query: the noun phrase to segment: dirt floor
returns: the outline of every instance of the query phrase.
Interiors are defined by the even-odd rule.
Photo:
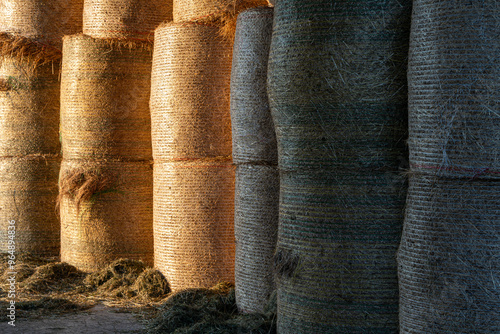
[[[102,334],[107,333],[145,333],[146,329],[143,323],[141,314],[121,311],[116,308],[107,307],[101,304],[99,304],[89,309],[76,313],[53,316],[48,316],[31,320],[28,318],[20,318],[15,321],[15,327],[10,326],[6,321],[3,321],[0,327],[0,333],[8,334],[13,333],[40,334],[63,333],[69,333],[73,334],[82,333]]]

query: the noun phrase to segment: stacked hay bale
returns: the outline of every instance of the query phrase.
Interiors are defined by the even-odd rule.
[[[62,35],[81,30],[83,1],[3,0],[0,4],[0,187],[0,251],[5,252],[11,250],[45,256],[58,256],[60,248],[60,225],[55,210],[57,191],[57,180],[60,162],[60,148],[58,132],[59,120],[59,66],[61,55]]]
[[[453,3],[420,0],[414,1],[409,63],[409,141],[411,174],[404,229],[399,255],[401,333],[500,333],[500,285],[498,279],[500,275],[500,90],[500,8],[494,2],[481,2],[457,1]]]
[[[261,7],[242,12],[238,17],[234,46],[231,80],[231,112],[233,151],[233,161],[236,166],[235,213],[236,261],[235,265],[236,302],[241,312],[262,312],[271,294],[275,289],[273,263],[273,257],[276,245],[278,221],[279,181],[277,166],[277,150],[274,126],[269,108],[267,92],[267,67],[272,30],[273,8]]]
[[[227,31],[230,36],[235,16],[240,10],[260,1],[243,1],[233,6],[234,1],[198,1],[176,0],[173,5],[173,23],[164,24],[156,30],[153,63],[151,103],[154,168],[154,215],[155,265],[167,278],[173,291],[194,287],[207,288],[222,280],[234,283],[234,168],[231,157],[230,80],[233,41],[220,32]]]
[[[268,73],[268,93],[278,144],[280,179],[280,202],[278,240],[275,262],[278,279],[278,333],[398,333],[398,291],[396,253],[400,240],[406,191],[405,177],[398,172],[405,158],[406,116],[407,107],[406,72],[411,1],[336,1],[323,0],[306,3],[295,0],[281,0],[276,3]]]
[[[150,35],[156,25],[171,16],[171,7],[164,1],[150,1],[158,6],[155,12],[148,6],[138,6],[135,1],[85,1],[84,31],[91,34],[67,36],[64,40],[61,86],[61,134],[63,158],[59,182],[60,191],[59,198],[62,225],[61,236],[61,259],[87,272],[104,267],[117,258],[125,258],[143,261],[150,266],[153,261],[152,212],[152,155],[149,104],[151,77],[152,45],[147,34],[140,34],[146,30]],[[103,13],[107,13],[106,19],[95,19]],[[148,25],[144,25],[142,15],[147,16]]]

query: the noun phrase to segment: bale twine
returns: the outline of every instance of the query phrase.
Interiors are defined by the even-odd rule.
[[[500,178],[500,42],[498,38],[500,34],[500,25],[498,19],[500,11],[496,2],[471,2],[462,0],[451,3],[426,0],[414,1],[408,77],[409,83],[409,141],[411,166],[414,171],[430,172],[445,176],[454,176]]]
[[[230,105],[230,77],[232,54],[232,44],[218,37],[216,27],[198,25],[166,24],[155,30],[155,50],[153,56],[153,65],[151,95],[151,107],[153,154],[155,161],[162,159],[197,158],[231,156],[231,138]]]
[[[235,212],[236,262],[235,266],[236,300],[239,310],[243,312],[262,312],[271,294],[275,289],[273,265],[273,257],[276,245],[278,219],[279,187],[279,175],[276,167],[277,161],[277,153],[276,138],[267,96],[267,65],[271,38],[273,11],[269,8],[248,9],[241,13],[238,18],[234,47],[231,80],[231,115],[234,163],[238,165],[236,171]]]
[[[277,136],[280,168],[290,170],[309,168],[398,168],[402,159],[406,159],[405,142],[407,131],[406,61],[408,50],[408,35],[411,1],[405,0],[341,2],[332,7],[331,1],[322,0],[315,6],[304,6],[303,1],[287,0],[278,3],[276,7],[270,56],[268,82],[270,86],[269,97]],[[296,13],[303,13],[303,17]]]
[[[62,36],[81,32],[82,28],[83,0],[2,0],[0,3],[0,32],[7,33],[14,40],[19,37],[25,37],[47,46],[61,50],[62,44]]]
[[[268,73],[269,99],[277,136],[281,194],[277,252],[275,262],[278,278],[278,333],[398,333],[398,294],[396,252],[400,239],[406,190],[405,177],[397,174],[397,170],[406,159],[405,147],[407,99],[406,88],[406,61],[408,45],[411,1],[348,1],[334,2],[323,0],[306,3],[295,0],[281,0],[276,3]]]
[[[236,169],[235,216],[236,260],[235,264],[236,300],[239,310],[243,312],[258,312],[262,313],[271,293],[276,289],[274,278],[273,261],[277,238],[279,198],[279,174],[276,167],[257,165],[239,165]]]
[[[83,16],[83,33],[96,38],[120,38],[146,40],[152,40],[154,30],[162,21],[172,21],[172,0],[152,0],[148,1],[138,0],[85,0]]]
[[[36,154],[56,154],[60,153],[59,132],[59,94],[58,67],[50,64],[35,66],[32,62],[20,61],[15,58],[5,56],[0,58],[0,157],[29,155]]]
[[[57,186],[60,159],[55,156],[31,155],[32,156],[0,158],[0,252],[9,252],[9,231],[15,231],[13,238],[15,249],[15,254],[28,253],[43,256],[58,256],[60,248],[60,225],[55,209],[56,200],[58,191]]]
[[[275,131],[269,107],[267,92],[267,67],[272,30],[273,8],[257,8],[245,11],[239,14],[234,45],[231,79],[231,113],[233,160],[235,164],[248,163],[258,163],[277,164],[277,148]]]
[[[398,256],[400,287],[400,311],[401,333],[500,333],[500,255],[500,184],[497,180],[461,179],[453,179],[421,174],[411,176],[402,241]]]
[[[397,333],[398,323],[398,291],[396,253],[400,239],[406,193],[406,182],[404,177],[391,173],[356,173],[326,172],[304,173],[282,172],[280,202],[280,221],[275,262],[278,281],[278,330],[285,333]]]
[[[234,282],[234,264],[235,248],[234,237],[234,167],[230,160],[207,159],[194,161],[154,163],[154,224],[155,266],[165,275],[173,292],[189,288],[207,288],[213,286],[220,281]]]
[[[63,160],[61,167],[59,186],[59,200],[61,219],[61,260],[74,266],[83,271],[92,271],[103,268],[114,260],[121,258],[141,260],[147,265],[153,265],[153,223],[152,169],[151,162],[93,161]]]
[[[64,159],[91,159],[118,158],[132,160],[150,160],[152,155],[149,105],[151,65],[151,46],[145,43],[121,42],[114,40],[96,39],[83,35],[75,35],[64,38],[64,44],[61,83],[61,136]]]

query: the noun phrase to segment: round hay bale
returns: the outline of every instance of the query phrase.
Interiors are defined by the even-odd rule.
[[[239,15],[238,19],[234,45],[231,78],[231,113],[233,160],[235,164],[250,163],[258,163],[277,164],[277,148],[275,132],[268,101],[267,90],[267,67],[272,30],[273,8],[255,8],[243,12]]]
[[[81,32],[82,26],[83,0],[9,0],[2,0],[0,3],[0,32],[12,34],[14,36],[21,36],[33,39],[42,44],[61,50],[63,36],[76,33]]]
[[[409,90],[409,141],[411,168],[415,171],[434,173],[444,176],[500,178],[500,39],[500,25],[498,19],[500,11],[496,2],[472,2],[461,0],[452,3],[414,0],[408,74]]]
[[[279,195],[279,174],[276,167],[253,165],[241,165],[236,167],[235,218],[236,257],[235,264],[236,299],[239,310],[246,313],[253,312],[262,312],[271,293],[276,289],[274,281],[273,258],[276,246],[278,223]]]
[[[325,172],[305,173],[281,172],[280,217],[277,249],[275,259],[278,289],[278,330],[285,333],[296,332],[319,333],[364,333],[368,332],[397,333],[398,323],[398,290],[396,253],[400,240],[406,192],[406,182],[404,177],[393,173],[351,174]]]
[[[234,35],[234,31],[236,24],[236,19],[239,13],[244,10],[255,7],[268,5],[268,0],[173,0],[173,22],[187,22],[194,21],[202,23],[208,23],[222,28],[222,35],[225,35],[232,42]]]
[[[11,57],[5,56],[0,58],[0,83],[4,86],[0,90],[0,156],[21,156],[33,154],[56,154],[60,153],[59,132],[59,86],[57,68],[48,64],[34,67],[30,62],[19,61]]]
[[[63,160],[61,168],[59,183],[59,197],[61,220],[61,260],[71,264],[83,271],[92,271],[103,268],[114,260],[121,258],[136,260],[141,260],[147,265],[152,265],[153,259],[153,241],[152,220],[153,216],[152,175],[152,167],[150,162],[92,161]]]
[[[327,0],[315,1],[315,5],[306,6],[302,0],[283,0],[276,5],[268,74],[268,91],[278,143],[279,161],[280,168],[291,170],[306,168],[371,168],[397,169],[407,157],[405,145],[407,134],[407,98],[406,75],[411,1],[390,0],[379,2],[369,0],[353,2],[341,2],[332,7],[332,2]]]
[[[145,40],[152,40],[154,30],[162,21],[172,21],[172,0],[152,0],[148,1],[138,0],[85,0],[83,16],[83,33],[96,38],[117,38]]]
[[[65,159],[92,159],[115,158],[134,160],[150,160],[152,156],[150,116],[149,107],[151,64],[151,52],[145,44],[92,38],[84,35],[73,35],[65,38],[64,43],[61,83],[61,135],[63,155]]]
[[[402,240],[398,255],[400,290],[400,323],[401,333],[500,333],[500,285],[498,281],[500,274],[500,183],[496,180],[451,179],[415,173],[411,178]]]
[[[407,100],[406,87],[406,66],[411,8],[411,0],[363,1],[315,1],[281,0],[276,3],[268,71],[268,94],[277,136],[281,194],[277,252],[275,259],[278,281],[278,333],[398,333],[398,294],[396,253],[400,240],[406,191],[405,177],[396,173],[407,157],[405,150]]]
[[[221,161],[207,159],[203,161],[173,162],[154,163],[154,212],[155,266],[164,274],[173,292],[188,288],[208,288],[221,281],[234,282],[234,258],[235,254],[234,231],[234,167],[230,160]]]
[[[153,57],[153,65],[151,95],[151,106],[153,154],[155,161],[160,159],[199,158],[225,156],[230,156],[232,151],[231,138],[230,103],[230,82],[232,54],[232,44],[223,40],[217,36],[217,29],[209,26],[196,25],[166,24],[157,29],[155,33],[155,49]]]
[[[32,156],[22,157],[0,157],[0,252],[7,252],[9,248],[9,235],[13,236],[15,244],[15,253],[16,257],[24,253],[30,253],[42,256],[59,256],[60,244],[60,224],[55,209],[57,194],[57,180],[59,171],[60,159],[54,156]],[[9,234],[9,231],[15,231],[15,234]]]

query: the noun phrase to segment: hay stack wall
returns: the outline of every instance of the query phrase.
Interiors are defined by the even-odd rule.
[[[55,209],[57,194],[57,178],[60,163],[59,124],[59,68],[63,35],[81,30],[83,1],[25,1],[5,0],[0,3],[0,190],[0,235],[1,251],[6,252],[15,242],[15,252],[30,253],[45,256],[58,256],[60,249],[60,225]]]
[[[244,11],[238,17],[234,46],[231,79],[231,114],[233,149],[233,160],[236,167],[235,200],[235,228],[236,250],[235,275],[236,287],[236,300],[239,310],[243,312],[263,312],[270,295],[276,289],[274,279],[273,260],[276,244],[278,223],[279,181],[277,166],[277,153],[276,138],[267,96],[267,67],[272,30],[273,8],[261,7]]]
[[[500,271],[500,89],[500,8],[492,2],[478,2],[458,1],[453,3],[418,0],[413,3],[413,12],[408,75],[409,91],[409,139],[411,176],[402,241],[399,252],[400,312],[401,333],[431,334],[444,333],[496,333],[500,331],[500,286],[498,282]]]
[[[221,38],[216,27],[186,23],[170,23],[156,29],[151,101],[154,168],[154,212],[155,266],[165,275],[173,291],[195,287],[209,288],[220,281],[234,282],[234,230],[233,226],[234,210],[234,170],[231,157],[231,129],[229,103],[232,43]]]
[[[333,4],[328,0],[308,2],[293,0],[279,0],[275,5],[273,32],[268,70],[268,94],[278,142],[278,161],[280,172],[280,199],[278,240],[275,262],[278,279],[278,333],[398,333],[398,289],[396,255],[400,240],[406,191],[406,178],[398,173],[406,154],[407,114],[406,63],[408,45],[411,1],[338,1]]]
[[[148,265],[153,265],[153,182],[151,131],[149,104],[151,81],[152,41],[149,37],[159,23],[171,17],[171,5],[167,2],[150,2],[141,5],[136,1],[85,1],[84,32],[93,36],[83,35],[68,36],[64,39],[63,60],[61,82],[61,134],[63,161],[59,177],[59,202],[62,226],[61,233],[61,259],[85,271],[100,269],[116,259],[126,258],[144,261]]]

